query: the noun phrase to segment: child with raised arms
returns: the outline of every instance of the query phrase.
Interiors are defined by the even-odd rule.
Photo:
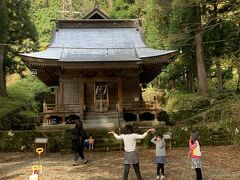
[[[143,139],[147,136],[149,132],[153,132],[156,130],[154,129],[149,129],[143,134],[137,134],[133,132],[133,127],[130,125],[126,125],[123,133],[119,135],[118,135],[113,131],[108,132],[109,134],[113,134],[116,139],[122,139],[124,143],[124,151],[125,149],[124,157],[124,166],[125,164],[124,172],[124,180],[127,180],[130,168],[130,165],[133,165],[134,169],[136,175],[138,180],[142,180],[141,174],[139,166],[139,161],[138,156],[136,150],[136,140],[139,139]]]
[[[151,142],[156,145],[156,158],[157,170],[157,174],[156,179],[159,180],[163,180],[164,178],[164,165],[166,162],[166,152],[165,148],[166,144],[163,138],[163,135],[161,134],[157,134],[156,136],[151,139]],[[160,173],[160,169],[161,171],[161,176]]]

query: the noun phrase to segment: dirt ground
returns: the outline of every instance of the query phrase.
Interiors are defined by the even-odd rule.
[[[122,179],[123,171],[123,152],[95,152],[85,151],[85,155],[89,160],[89,164],[80,164],[77,166],[72,166],[72,162],[73,154],[51,153],[47,153],[46,156],[41,156],[41,163],[43,166],[43,180],[50,180],[103,180],[107,179],[112,180]],[[202,171],[204,180],[240,180],[240,145],[235,145],[233,146],[202,147],[203,164]],[[0,153],[0,180],[28,180],[31,173],[31,166],[37,164],[38,160],[33,153]],[[174,148],[170,150],[167,148],[167,163],[165,166],[165,174],[166,180],[195,180],[195,171],[190,168],[190,160],[187,156],[188,148]],[[144,180],[154,180],[156,176],[155,151],[153,150],[139,150],[140,166],[141,172]],[[133,168],[130,169],[129,179],[132,180],[136,179]]]

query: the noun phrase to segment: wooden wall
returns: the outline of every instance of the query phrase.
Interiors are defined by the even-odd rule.
[[[116,81],[113,81],[108,83],[109,85],[108,84],[109,99],[109,105],[110,107],[108,108],[112,109],[116,108],[116,106],[118,102],[118,96],[117,98],[118,92],[117,85]]]
[[[80,105],[80,79],[84,80],[84,105],[89,109],[94,108],[96,105],[94,101],[95,95],[95,82],[102,81],[107,83],[108,90],[109,106],[110,109],[115,109],[118,102],[119,95],[118,92],[118,78],[122,78],[122,98],[123,102],[131,102],[136,101],[136,97],[140,100],[141,100],[139,84],[139,77],[137,72],[131,71],[122,72],[122,77],[118,75],[117,76],[113,74],[111,75],[106,74],[105,75],[103,71],[99,76],[94,75],[87,77],[79,77],[79,74],[71,74],[70,72],[66,74],[61,75],[59,88],[56,93],[58,97],[57,103],[61,104],[73,104]]]
[[[80,93],[79,95],[80,87],[79,89],[80,85],[79,82],[64,82],[63,86],[64,96],[63,94],[64,100],[64,104],[79,104],[80,102]]]
[[[85,85],[84,92],[85,90],[84,94],[85,100],[85,105],[88,107],[94,107],[94,82],[92,81],[88,82],[85,82],[85,83],[84,87]]]
[[[135,99],[135,97],[138,97],[140,101],[139,85],[139,83],[138,79],[125,79],[123,82],[123,102],[133,102]]]

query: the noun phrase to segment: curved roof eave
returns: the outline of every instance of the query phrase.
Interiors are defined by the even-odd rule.
[[[58,48],[48,48],[47,50],[39,52],[25,53],[23,53],[19,54],[19,55],[24,58],[22,59],[33,58],[38,59],[53,60],[59,60],[61,56],[62,52],[62,49]]]
[[[164,56],[174,56],[178,53],[177,52],[176,50],[167,51],[169,50],[157,50],[150,48],[137,48],[135,49],[137,54],[139,58],[144,59],[155,57]]]
[[[94,49],[94,52],[92,53],[88,49],[74,49],[54,48],[50,48],[45,51],[29,53],[25,54],[20,54],[20,56],[24,59],[28,61],[31,59],[32,60],[36,60],[39,62],[47,61],[70,62],[80,63],[83,62],[124,62],[129,61],[134,62],[132,61],[146,62],[150,59],[154,58],[156,59],[159,57],[164,57],[168,59],[173,57],[176,55],[177,51],[172,51],[156,50],[149,48],[135,48],[135,52],[131,49],[124,49],[120,50],[110,49]]]

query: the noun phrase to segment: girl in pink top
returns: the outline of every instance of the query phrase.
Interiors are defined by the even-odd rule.
[[[94,139],[92,135],[90,135],[87,141],[88,141],[88,147],[89,149],[93,149],[94,145]]]
[[[194,131],[192,131],[190,135],[189,144],[189,156],[191,156],[192,160],[192,168],[195,169],[196,173],[196,180],[202,180],[201,165],[201,150],[200,145],[198,139],[198,132]]]

